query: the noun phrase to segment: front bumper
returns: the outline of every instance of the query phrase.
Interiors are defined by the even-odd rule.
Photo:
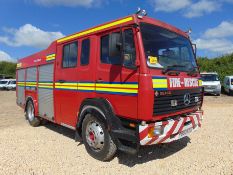
[[[216,94],[220,94],[221,93],[221,89],[217,88],[218,87],[212,88],[204,87],[204,91],[205,93]]]
[[[201,127],[201,122],[203,118],[203,111],[198,111],[188,115],[176,117],[175,119],[171,119],[143,125],[139,125],[139,133],[140,145],[151,145],[156,144],[174,142],[172,141],[178,140],[188,135],[192,132],[196,130],[200,127]],[[155,135],[151,136],[150,134],[150,130],[157,127],[159,127],[163,128],[163,132],[159,135]]]

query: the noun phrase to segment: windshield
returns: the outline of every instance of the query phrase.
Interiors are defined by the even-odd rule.
[[[162,68],[183,71],[190,71],[197,67],[192,48],[190,41],[186,38],[173,32],[169,31],[166,29],[153,25],[145,23],[141,23],[141,30],[144,47],[145,54],[147,61],[148,66],[158,68]]]
[[[0,81],[0,84],[7,84],[9,82],[7,81]]]
[[[218,75],[214,74],[201,74],[202,80],[205,81],[219,81]]]
[[[233,79],[231,79],[231,85],[233,85]]]

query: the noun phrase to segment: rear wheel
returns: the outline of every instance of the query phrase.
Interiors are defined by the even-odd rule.
[[[87,114],[83,122],[82,127],[82,136],[85,147],[87,151],[90,155],[96,159],[103,161],[107,161],[112,159],[115,154],[117,149],[116,146],[112,140],[110,135],[105,126],[104,123],[91,114]]]
[[[34,106],[32,101],[30,99],[27,104],[26,111],[26,117],[28,121],[31,126],[35,127],[39,126],[41,121],[40,122],[39,118],[35,117]]]

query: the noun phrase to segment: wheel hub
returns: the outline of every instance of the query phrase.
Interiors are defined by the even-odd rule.
[[[96,121],[92,121],[87,124],[86,133],[86,139],[88,144],[92,149],[96,151],[99,151],[103,148],[104,144],[104,132],[99,122]]]
[[[95,136],[93,132],[90,132],[89,135],[90,140],[93,141],[95,140]]]

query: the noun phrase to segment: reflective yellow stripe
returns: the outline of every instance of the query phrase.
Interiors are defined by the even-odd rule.
[[[66,41],[72,39],[85,35],[95,32],[105,29],[121,24],[128,22],[133,20],[133,17],[127,17],[127,18],[116,21],[108,24],[104,25],[88,30],[87,30],[83,32],[78,33],[67,37],[61,38],[63,39],[58,39],[57,41],[58,43]]]
[[[53,54],[46,56],[46,61],[54,60],[56,56],[56,54]]]
[[[37,84],[42,85],[53,85],[53,83],[47,82],[42,82],[44,83],[40,82]]]
[[[119,88],[138,88],[138,84],[98,84],[100,83],[96,84],[96,87],[107,87],[114,88],[112,87]]]
[[[153,85],[153,88],[167,88],[167,85]]]
[[[153,79],[153,81],[152,79],[153,83],[167,83],[167,79]]]
[[[77,83],[55,83],[56,86],[77,86],[79,84]]]
[[[39,88],[51,88],[52,90],[53,86],[45,86],[39,85]]]
[[[54,57],[52,58],[46,58],[46,61],[54,60],[56,58]]]
[[[202,86],[202,80],[199,80],[199,86]]]
[[[95,90],[95,87],[80,87],[79,85],[78,90]]]
[[[154,88],[168,88],[168,80],[166,79],[152,79],[153,87]]]
[[[21,68],[22,67],[22,63],[18,63],[17,66],[17,68]]]
[[[47,54],[47,58],[51,58],[56,56],[55,52],[54,54],[48,55]]]
[[[138,93],[138,90],[134,89],[136,90],[126,89],[116,89],[102,88],[98,88],[100,87],[96,88],[97,91],[101,91],[112,92],[118,92],[133,93]]]
[[[86,86],[91,87],[95,86],[95,83],[78,83],[78,86]]]
[[[55,86],[55,88],[60,89],[64,89],[77,90],[77,85],[76,87],[74,86]]]
[[[38,83],[34,82],[26,82],[26,84],[27,86],[32,85],[36,85]]]
[[[25,84],[28,86],[36,86],[36,84]]]

